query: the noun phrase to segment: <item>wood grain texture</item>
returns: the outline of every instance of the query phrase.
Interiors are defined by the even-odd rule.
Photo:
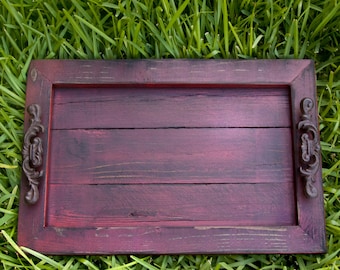
[[[86,228],[130,226],[144,226],[149,225],[182,227],[207,226],[272,226],[295,225],[296,221],[295,204],[293,183],[266,184],[194,184],[175,184],[169,185],[159,184],[139,185],[141,184],[129,185],[57,185],[51,184],[49,192],[47,222],[48,226],[64,228]]]
[[[53,154],[50,159],[50,183],[66,184],[82,184],[177,183],[262,183],[292,182],[293,176],[293,164],[291,156],[292,146],[290,128],[259,128],[255,129],[243,128],[209,128],[189,129],[183,128],[181,129],[130,129],[52,130],[52,142],[50,146]]]
[[[296,79],[302,73],[309,68],[313,68],[313,62],[310,60],[258,60],[254,61],[244,60],[203,60],[173,59],[151,60],[146,59],[144,60],[117,60],[113,61],[91,60],[51,60],[47,61],[41,60],[37,60],[32,63],[31,67],[37,69],[38,75],[42,75],[47,79],[57,85],[76,85],[76,87],[83,86],[87,84],[100,84],[104,85],[111,84],[148,84],[152,85],[163,84],[222,84],[247,85],[288,85]]]
[[[305,233],[304,229],[299,226],[272,226],[268,227],[256,226],[206,226],[184,227],[171,227],[154,225],[150,226],[131,227],[85,228],[79,230],[72,228],[61,228],[47,227],[39,231],[28,231],[35,235],[39,233],[39,237],[32,241],[30,234],[23,235],[22,242],[28,242],[33,249],[43,250],[45,253],[54,254],[107,254],[109,250],[115,250],[115,254],[217,254],[225,253],[230,254],[256,254],[260,253],[271,254],[319,253],[324,249],[323,244],[318,242],[312,237]]]
[[[223,87],[206,87],[190,85],[185,88],[181,86],[141,86],[135,87],[118,85],[113,88],[87,87],[77,89],[57,87],[54,92],[54,100],[52,124],[52,129],[99,128],[139,128],[196,127],[291,127],[291,122],[288,87],[270,87],[252,88],[248,87],[238,88],[227,85]]]

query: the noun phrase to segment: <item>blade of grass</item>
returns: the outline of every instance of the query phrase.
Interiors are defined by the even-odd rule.
[[[6,232],[7,231],[1,230],[1,234],[4,236],[7,241],[15,250],[19,254],[31,265],[35,268],[33,269],[39,270],[35,265],[32,260],[27,257],[27,256],[23,251],[12,239]]]
[[[63,265],[44,255],[29,248],[25,247],[21,247],[21,251],[22,250],[27,253],[34,256],[39,259],[43,262],[48,264],[52,266],[56,269],[63,269]]]
[[[229,26],[233,34],[234,38],[235,38],[238,45],[240,49],[240,52],[243,52],[243,46],[241,41],[232,24],[230,23],[232,22],[229,22]]]
[[[227,1],[221,0],[219,0],[219,3],[222,2],[223,27],[224,47],[226,57],[230,58],[229,57],[230,53],[229,52],[229,18],[227,6]]]
[[[165,30],[165,32],[168,32],[175,22],[178,21],[180,16],[188,4],[189,4],[190,0],[185,0],[180,6],[175,13],[175,14],[172,15],[172,17]]]
[[[298,23],[296,19],[294,19],[292,24],[294,36],[294,58],[298,58],[299,56],[299,38]]]
[[[154,266],[149,263],[148,264],[145,260],[149,259],[147,258],[141,259],[135,256],[131,255],[130,257],[139,264],[146,268],[146,269],[151,270],[158,270],[160,269]]]
[[[331,8],[329,13],[323,18],[321,22],[319,22],[317,27],[316,28],[313,32],[311,36],[311,39],[315,38],[315,36],[319,34],[322,29],[324,29],[324,28],[329,21],[334,17],[340,8],[340,3],[338,3],[333,7]]]
[[[80,37],[84,42],[88,48],[89,48],[92,53],[93,49],[93,45],[91,40],[85,33],[82,29],[76,22],[70,14],[65,8],[63,11],[68,20],[71,24],[75,30],[75,31]]]
[[[17,165],[11,165],[0,163],[0,168],[11,169],[13,169],[17,168]]]
[[[93,25],[79,16],[77,15],[73,16],[76,18],[93,31],[103,38],[112,45],[114,46],[116,45],[116,41],[111,38],[103,32]]]
[[[93,264],[93,263],[88,260],[84,258],[77,258],[78,261],[85,265],[88,269],[98,270],[100,269]]]
[[[152,23],[147,21],[143,21],[149,29],[151,32],[151,33],[155,35],[155,36],[158,40],[167,50],[172,56],[176,57],[175,51],[169,45],[164,39],[161,35],[158,30]]]

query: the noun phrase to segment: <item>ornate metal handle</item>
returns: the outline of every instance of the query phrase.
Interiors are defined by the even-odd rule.
[[[301,133],[300,139],[301,141],[301,161],[300,172],[305,181],[305,192],[306,196],[310,198],[314,198],[318,196],[318,189],[314,186],[315,180],[315,173],[319,170],[320,164],[320,151],[321,147],[318,138],[318,130],[314,123],[311,120],[312,115],[312,111],[314,107],[314,103],[312,99],[308,98],[303,98],[300,104],[302,115],[302,120],[298,124],[298,128]]]
[[[24,142],[22,154],[23,154],[23,170],[26,176],[29,183],[30,189],[26,194],[25,198],[26,202],[30,204],[34,204],[38,201],[39,197],[39,192],[38,187],[39,183],[39,179],[43,174],[43,170],[39,170],[39,168],[42,164],[42,154],[43,150],[41,138],[38,137],[40,132],[44,132],[44,128],[41,123],[40,116],[40,106],[36,104],[32,104],[26,108],[31,117],[30,122],[30,126],[26,132],[24,138]]]

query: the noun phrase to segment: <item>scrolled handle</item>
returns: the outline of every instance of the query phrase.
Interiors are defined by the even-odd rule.
[[[26,194],[25,199],[27,203],[31,204],[35,204],[39,199],[39,179],[43,174],[43,170],[39,170],[42,164],[42,158],[43,150],[42,141],[39,134],[44,132],[44,127],[41,123],[40,115],[41,113],[40,106],[37,104],[32,104],[28,106],[27,110],[31,117],[30,121],[30,125],[24,136],[24,142],[22,154],[23,156],[23,170],[27,178],[30,189]]]
[[[303,98],[300,104],[302,116],[301,120],[298,124],[298,129],[301,133],[300,137],[301,149],[301,165],[299,169],[302,176],[305,182],[305,193],[307,197],[312,198],[316,198],[318,195],[318,191],[314,184],[315,184],[316,173],[319,169],[320,165],[320,149],[321,151],[320,143],[318,137],[318,130],[316,126],[311,119],[312,115],[312,111],[314,107],[314,103],[312,99],[308,98]]]

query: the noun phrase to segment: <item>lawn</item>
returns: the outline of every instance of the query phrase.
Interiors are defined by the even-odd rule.
[[[285,0],[234,1],[212,0],[123,0],[115,1],[93,0],[84,1],[78,0],[0,0],[0,231],[0,268],[5,269],[340,269],[340,145],[339,141],[340,107],[340,2],[336,0],[291,1]],[[315,60],[317,79],[317,89],[323,165],[324,198],[328,253],[323,255],[233,255],[139,256],[46,256],[16,245],[17,221],[21,171],[21,154],[23,135],[23,119],[27,70],[32,59],[137,59],[142,58],[191,58],[212,59],[216,58],[249,59],[307,58]]]

